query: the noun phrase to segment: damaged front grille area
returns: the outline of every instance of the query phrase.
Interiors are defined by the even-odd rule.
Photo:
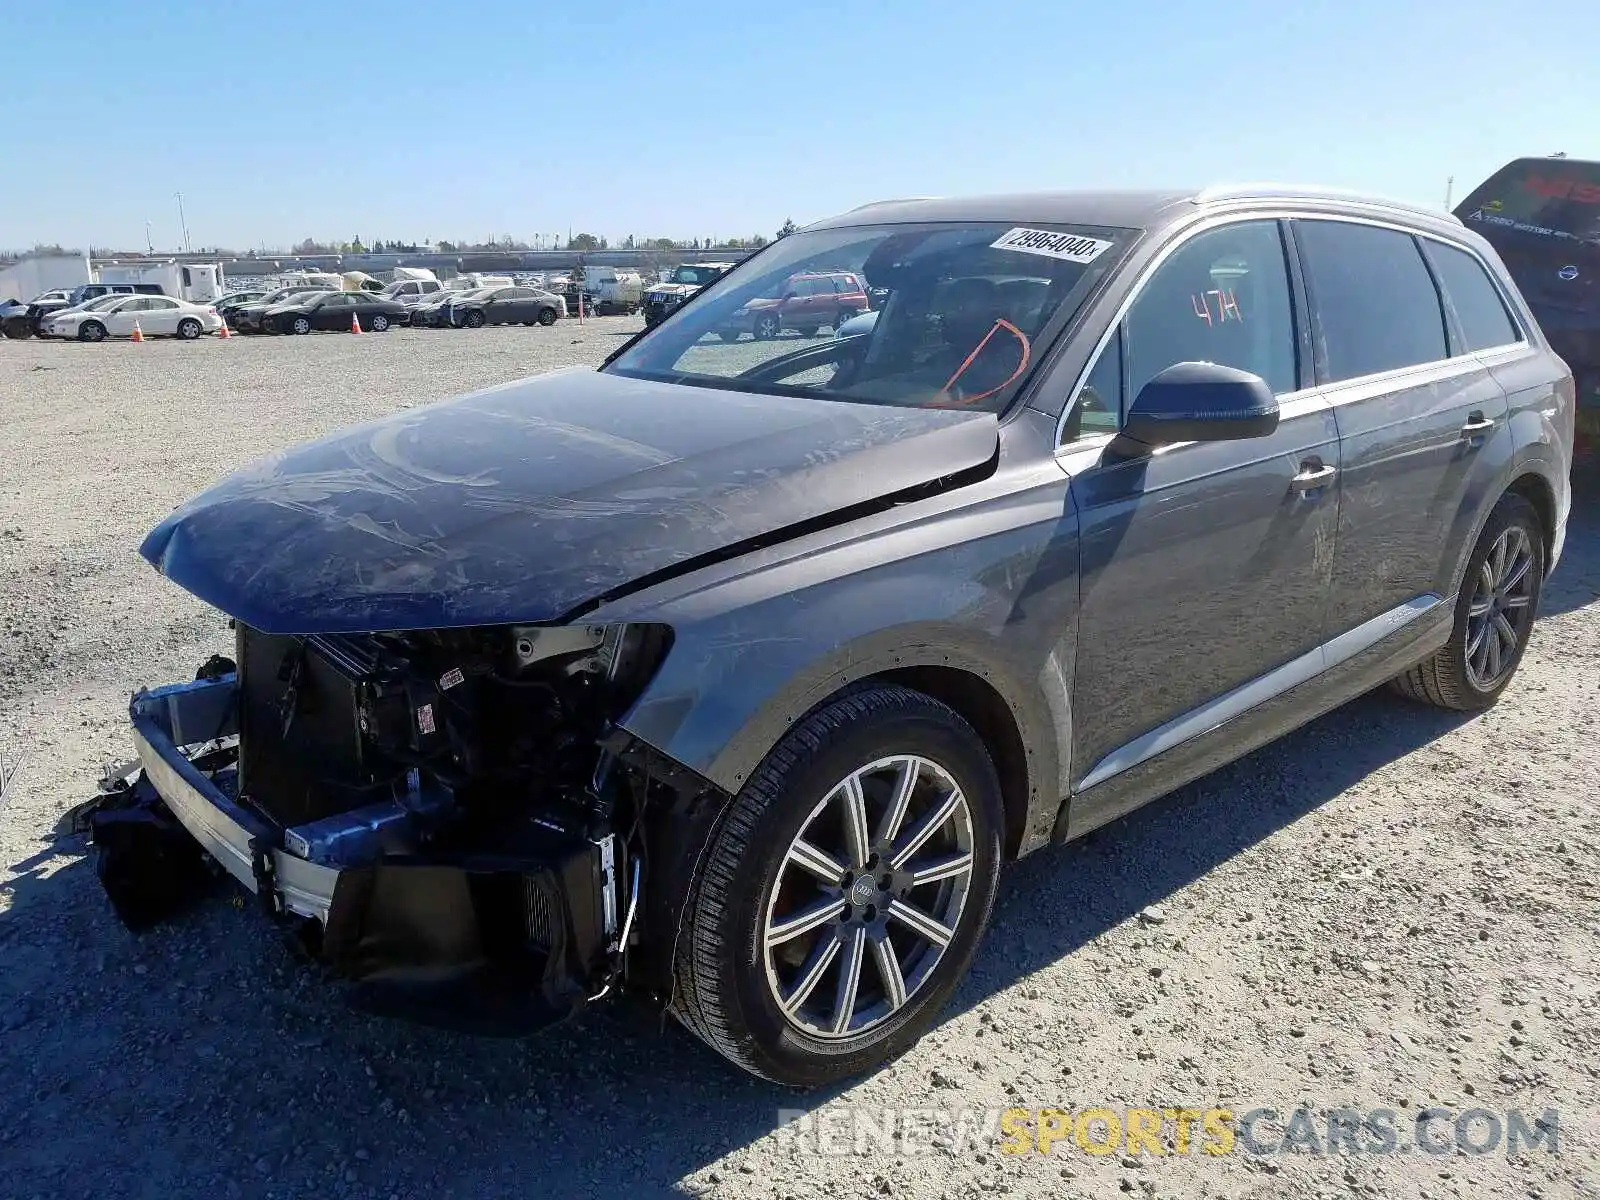
[[[130,708],[143,769],[90,803],[88,822],[108,892],[129,923],[146,923],[177,902],[151,878],[179,859],[224,871],[260,898],[268,913],[296,929],[304,946],[361,987],[364,1008],[489,1031],[548,1023],[610,988],[622,970],[623,914],[637,905],[641,874],[639,781],[621,761],[613,724],[659,663],[670,634],[662,627],[514,627],[355,636],[281,636],[237,625],[236,664],[216,659],[194,681],[138,694]]]

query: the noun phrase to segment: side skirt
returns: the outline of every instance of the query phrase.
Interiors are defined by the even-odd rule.
[[[1344,657],[1337,657],[1340,638],[1322,648],[1337,659],[1333,665],[1275,694],[1222,723],[1086,786],[1063,802],[1052,840],[1058,843],[1076,838],[1267,744],[1398,675],[1434,652],[1448,640],[1454,617],[1454,602],[1438,601],[1372,645]]]

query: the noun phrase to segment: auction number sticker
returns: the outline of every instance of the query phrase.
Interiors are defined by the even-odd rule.
[[[1082,264],[1090,263],[1113,245],[1110,241],[1085,236],[1054,231],[1019,227],[1010,230],[991,244],[991,248],[1037,255]]]

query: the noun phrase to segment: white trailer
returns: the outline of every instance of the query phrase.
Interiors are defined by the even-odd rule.
[[[642,277],[636,272],[621,270],[612,266],[584,266],[584,288],[603,305],[628,313],[636,311],[641,306],[644,288]]]
[[[24,258],[0,271],[0,298],[28,302],[45,292],[57,289],[70,289],[91,282],[93,278],[88,257],[81,255],[36,255]]]
[[[167,296],[197,303],[211,303],[222,297],[224,290],[223,273],[220,264],[184,264],[169,262],[110,263],[100,267],[95,282],[111,284],[158,284]]]

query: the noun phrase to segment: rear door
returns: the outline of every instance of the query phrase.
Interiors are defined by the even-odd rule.
[[[142,332],[153,335],[166,336],[174,335],[180,316],[180,308],[178,302],[166,297],[144,297],[141,301],[146,308],[140,315]]]
[[[1292,223],[1311,305],[1318,377],[1338,423],[1343,488],[1328,621],[1330,637],[1379,617],[1447,598],[1452,585],[1449,578],[1472,519],[1512,451],[1505,394],[1490,370],[1468,350],[1444,303],[1420,237],[1406,230],[1378,223],[1304,218]]]

